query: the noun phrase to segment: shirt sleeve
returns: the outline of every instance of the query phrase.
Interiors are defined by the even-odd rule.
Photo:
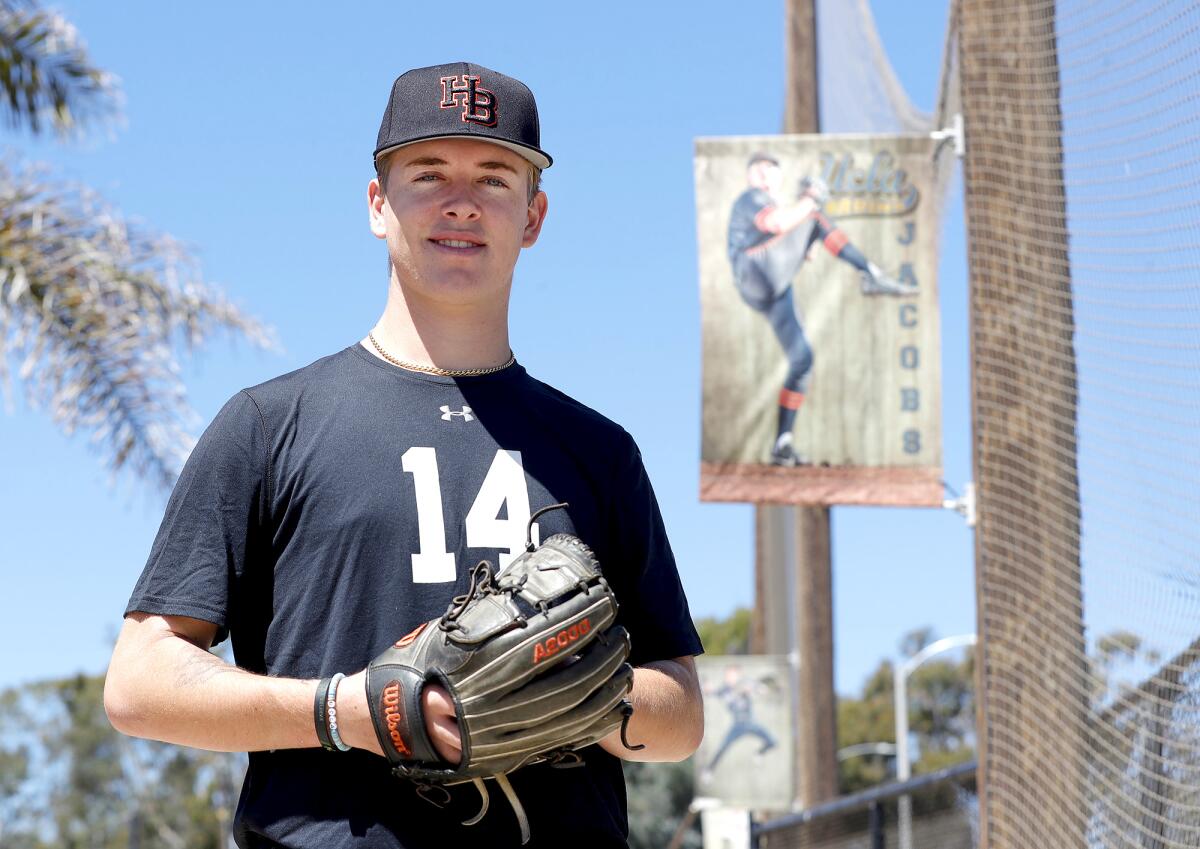
[[[703,648],[694,625],[662,519],[659,507],[637,446],[627,433],[622,433],[624,448],[614,482],[610,534],[622,568],[614,569],[608,577],[619,602],[618,620],[630,633],[632,646],[630,662],[637,666],[651,661],[702,654]]]
[[[228,402],[205,431],[190,456],[174,488],[146,564],[127,605],[126,614],[136,611],[154,614],[186,616],[211,622],[219,626],[214,643],[223,640],[228,632],[233,589],[259,545],[269,497],[268,443],[260,411],[250,395],[242,391]]]

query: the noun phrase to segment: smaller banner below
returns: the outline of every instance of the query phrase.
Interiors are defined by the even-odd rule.
[[[939,313],[936,281],[939,216],[934,192],[933,143],[926,135],[795,135],[697,140],[695,160],[703,356],[701,500],[818,504],[942,505]]]
[[[762,810],[790,810],[794,799],[792,718],[795,712],[791,692],[789,667],[784,656],[700,656],[696,662],[704,697],[705,736],[694,758],[696,769],[696,797],[717,798],[732,807]]]

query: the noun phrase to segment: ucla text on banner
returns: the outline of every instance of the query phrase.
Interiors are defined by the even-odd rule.
[[[695,160],[703,350],[703,412],[701,495],[703,500],[823,504],[941,505],[942,501],[939,317],[936,278],[939,217],[933,170],[934,142],[924,135],[795,135],[698,139]]]

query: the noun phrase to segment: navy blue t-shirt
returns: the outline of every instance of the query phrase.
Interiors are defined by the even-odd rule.
[[[415,373],[384,363],[357,344],[294,372],[239,393],[227,403],[198,442],[174,490],[149,558],[126,610],[193,617],[218,624],[218,642],[229,634],[238,666],[272,676],[310,678],[359,671],[398,637],[444,612],[452,597],[466,591],[470,568],[482,558],[504,565],[523,549],[528,517],[538,508],[564,501],[570,506],[538,518],[535,540],[563,531],[576,534],[592,547],[620,603],[618,621],[631,632],[633,664],[701,653],[657,504],[635,443],[620,426],[530,376],[518,365],[481,377],[451,378]],[[373,847],[518,846],[517,820],[494,784],[490,811],[477,826],[460,825],[479,809],[479,796],[469,784],[453,788],[450,804],[442,810],[416,796],[413,785],[390,775],[385,759],[367,752],[332,753],[318,748],[252,753],[234,828],[240,847]],[[566,770],[535,764],[510,776],[531,821],[533,845],[624,846],[628,827],[621,762],[594,745],[585,750],[584,766]]]

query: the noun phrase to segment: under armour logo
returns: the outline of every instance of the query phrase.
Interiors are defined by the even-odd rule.
[[[480,77],[475,75],[460,75],[440,78],[442,89],[442,99],[440,105],[442,110],[462,106],[461,121],[471,122],[490,127],[495,126],[497,122],[496,99],[494,93],[479,86]]]
[[[461,417],[466,422],[470,422],[474,420],[472,413],[472,409],[468,406],[464,406],[461,410],[453,410],[447,405],[442,405],[440,409],[442,413],[441,420],[446,421],[451,421],[453,417]]]

